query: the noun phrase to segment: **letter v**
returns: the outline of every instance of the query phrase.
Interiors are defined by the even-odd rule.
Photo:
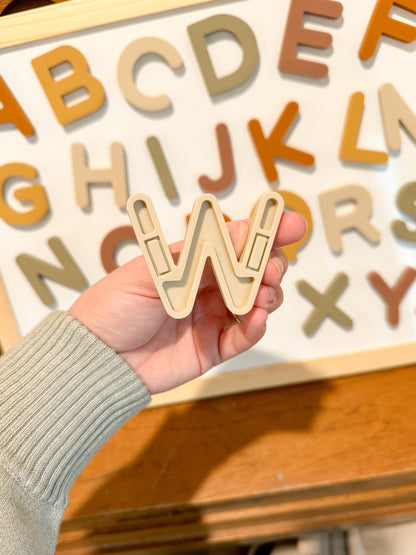
[[[177,265],[175,264],[164,236],[151,199],[147,195],[137,194],[129,198],[127,208],[136,236],[165,309],[168,314],[174,318],[183,318],[189,315],[192,310],[206,261],[209,257],[226,307],[235,314],[241,315],[246,313],[252,308],[267,262],[284,207],[284,201],[280,195],[272,191],[262,195],[258,200],[252,219],[246,243],[242,255],[238,261],[227,228],[216,198],[210,194],[201,195],[195,201]]]

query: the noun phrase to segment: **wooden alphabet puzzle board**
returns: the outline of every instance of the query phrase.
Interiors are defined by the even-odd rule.
[[[413,70],[416,53],[416,7],[413,0],[344,2],[329,0],[218,0],[126,1],[116,4],[107,0],[75,0],[0,18],[0,343],[5,351],[53,308],[68,308],[82,289],[140,252],[125,209],[128,196],[141,192],[151,198],[168,242],[182,238],[195,199],[204,192],[216,195],[223,213],[231,219],[248,217],[259,195],[274,189],[285,199],[286,208],[302,212],[310,224],[306,238],[286,251],[291,262],[284,282],[285,304],[270,318],[266,335],[256,348],[211,371],[208,375],[154,400],[154,405],[384,368],[416,361],[416,78]]]

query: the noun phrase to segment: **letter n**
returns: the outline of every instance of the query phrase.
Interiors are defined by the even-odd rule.
[[[44,304],[50,306],[55,302],[55,299],[41,278],[48,278],[56,282],[81,292],[88,284],[86,279],[66,248],[62,242],[58,237],[52,237],[48,242],[51,249],[61,264],[61,267],[53,265],[29,254],[21,254],[17,256],[16,261],[19,266]]]

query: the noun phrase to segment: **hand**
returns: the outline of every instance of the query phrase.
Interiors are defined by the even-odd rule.
[[[252,310],[241,318],[243,323],[238,323],[225,306],[212,270],[206,266],[192,313],[184,319],[174,319],[167,315],[161,302],[143,256],[136,258],[112,272],[84,292],[69,310],[69,313],[118,353],[136,373],[152,394],[172,389],[204,373],[214,366],[231,358],[254,346],[265,333],[268,314],[280,306],[284,298],[280,284],[287,267],[287,260],[280,247],[300,240],[306,229],[305,220],[298,214],[284,211],[268,263]],[[230,222],[227,226],[238,257],[242,252],[249,229],[249,220]],[[180,253],[181,242],[170,246],[172,253]]]

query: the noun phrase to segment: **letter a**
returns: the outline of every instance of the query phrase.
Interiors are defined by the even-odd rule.
[[[282,214],[284,203],[280,195],[272,191],[260,196],[252,220],[244,251],[238,261],[216,198],[210,194],[200,195],[194,205],[178,262],[174,263],[151,200],[147,195],[138,194],[131,196],[126,206],[138,241],[166,312],[173,318],[183,318],[189,315],[193,307],[206,260],[210,258],[222,296],[227,307],[234,314],[246,314],[252,308],[268,259]]]

